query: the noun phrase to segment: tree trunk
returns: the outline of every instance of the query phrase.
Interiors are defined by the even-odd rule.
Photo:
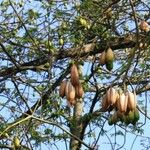
[[[82,121],[81,123],[80,119],[82,115],[83,107],[83,103],[82,101],[84,100],[80,99],[77,99],[77,102],[74,108],[74,112],[72,124],[70,128],[71,133],[78,137],[79,138],[80,138],[82,129]],[[80,145],[79,141],[71,137],[70,142],[70,150],[80,150]]]

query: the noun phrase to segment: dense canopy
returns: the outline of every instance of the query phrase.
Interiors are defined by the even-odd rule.
[[[0,0],[0,95],[0,149],[19,149],[23,150],[42,149],[61,149],[80,150],[91,149],[95,150],[104,149],[131,149],[135,148],[148,149],[150,146],[149,140],[150,136],[145,133],[149,130],[150,108],[149,110],[150,86],[150,19],[150,4],[149,0],[15,0]],[[136,95],[136,98],[127,98],[128,103],[126,107],[122,94],[130,96]],[[65,84],[64,93],[60,93],[60,86],[63,81],[67,82],[67,87]],[[134,120],[128,118],[132,111]],[[71,70],[73,65],[76,70]],[[107,99],[106,104],[104,104],[104,99]],[[113,92],[119,94],[114,96]]]

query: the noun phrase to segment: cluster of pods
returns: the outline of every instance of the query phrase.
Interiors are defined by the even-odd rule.
[[[84,93],[84,92],[81,82],[80,84],[78,69],[76,65],[74,64],[72,64],[70,74],[71,75],[70,80],[66,80],[62,81],[62,83],[60,85],[59,94],[61,98],[62,96],[62,98],[66,96],[67,101],[70,106],[74,106],[76,104],[77,100],[78,99],[83,97]]]
[[[114,54],[111,48],[106,49],[108,50],[102,52],[100,56],[100,57],[99,61],[100,65],[104,66],[102,65],[106,65],[106,67],[110,72],[113,68]]]
[[[123,122],[128,125],[130,123],[135,125],[136,123],[139,119],[139,112],[136,107],[137,103],[136,96],[135,92],[133,93],[129,91],[125,92],[126,93],[122,92],[118,93],[115,89],[111,87],[111,88],[108,89],[106,93],[103,97],[102,102],[102,111],[106,112],[107,111],[111,112],[109,111],[115,110],[113,116],[112,114],[108,120],[109,125],[115,124],[119,121]]]

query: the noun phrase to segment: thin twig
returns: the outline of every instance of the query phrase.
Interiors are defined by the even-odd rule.
[[[12,78],[12,82],[13,82],[16,89],[20,97],[24,102],[26,105],[29,110],[30,108],[27,102],[27,99],[24,98],[20,92],[18,88],[18,86],[14,80]],[[30,111],[31,111],[31,110],[30,109]]]
[[[17,69],[18,67],[19,66],[15,63],[17,62],[7,51],[4,45],[0,42],[0,45],[2,49],[5,53],[15,66]]]
[[[38,118],[34,116],[31,117],[34,119],[45,123],[56,126],[68,134],[72,137],[79,141],[81,143],[85,146],[91,150],[92,150],[92,148],[80,139],[71,133],[67,130],[62,127],[62,126],[57,123],[52,122],[39,118]]]
[[[136,140],[138,136],[136,135],[132,143],[130,150],[132,150],[133,147]]]

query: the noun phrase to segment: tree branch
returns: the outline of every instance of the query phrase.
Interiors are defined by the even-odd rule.
[[[65,50],[61,50],[54,54],[55,61],[60,60],[65,58],[69,58],[69,57],[74,59],[75,58],[79,55],[83,58],[86,59],[87,56],[94,55],[103,52],[108,46],[107,41],[99,41],[101,42],[97,42],[95,48],[93,49],[89,49],[85,51],[84,50],[84,46],[86,45],[83,45],[83,47],[72,48]],[[38,58],[35,60],[28,62],[22,64],[17,67],[19,68],[14,67],[10,67],[5,69],[2,69],[0,72],[0,77],[4,77],[0,81],[6,80],[6,79],[19,72],[26,70],[35,70],[35,68],[33,67],[32,69],[32,66],[36,66],[42,65],[48,62],[50,55],[49,57],[49,53],[48,53],[43,56]],[[133,48],[136,44],[135,38],[135,34],[133,34],[129,36],[123,35],[125,36],[117,38],[119,37],[112,38],[109,46],[114,50],[126,48]],[[143,36],[142,34],[138,37],[143,38]],[[149,44],[150,44],[150,38],[149,41],[146,42]]]
[[[47,101],[49,97],[52,93],[52,91],[54,91],[56,87],[60,85],[61,81],[67,76],[68,73],[69,75],[70,69],[70,65],[61,76],[57,79],[56,80],[54,84],[53,82],[53,84],[46,92],[41,98],[42,99],[40,99],[27,111],[21,116],[18,118],[22,118],[23,116],[23,118],[27,116],[27,115],[31,115],[34,111],[40,107],[42,103],[43,106],[47,104]]]

